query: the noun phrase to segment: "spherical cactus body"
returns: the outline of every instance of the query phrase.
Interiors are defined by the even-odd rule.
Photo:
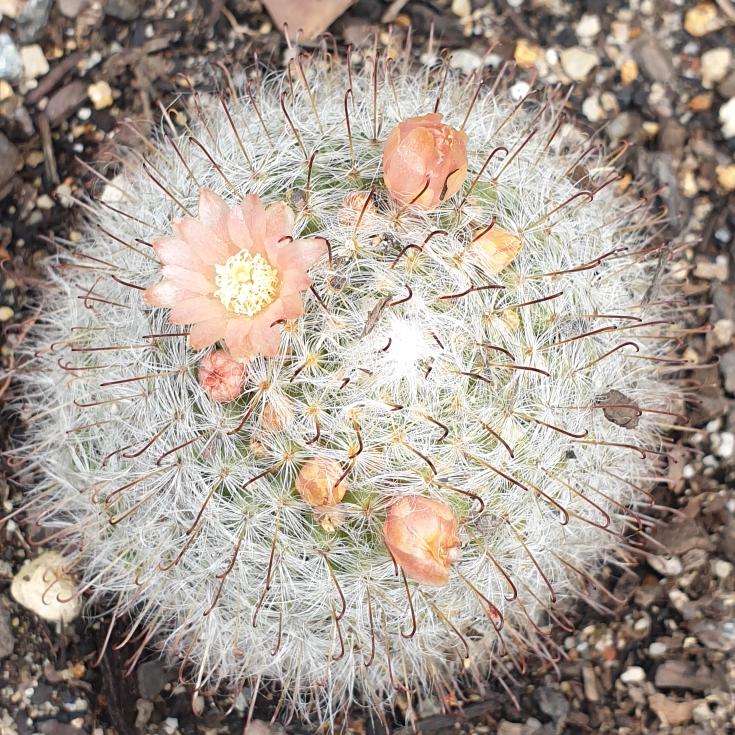
[[[414,74],[374,56],[348,65],[331,55],[299,55],[283,74],[255,74],[241,94],[192,96],[188,129],[166,113],[159,140],[145,156],[130,151],[119,174],[86,210],[89,222],[81,243],[67,244],[50,268],[51,280],[24,372],[25,404],[34,406],[27,445],[16,455],[39,472],[31,507],[80,576],[80,593],[109,612],[111,624],[132,615],[132,634],[142,647],[156,640],[198,688],[278,681],[284,709],[327,720],[356,699],[379,710],[401,691],[412,708],[432,690],[447,698],[457,673],[503,677],[524,648],[550,660],[559,653],[538,626],[563,621],[564,604],[587,594],[601,558],[625,565],[631,558],[624,548],[652,474],[651,459],[663,455],[660,424],[675,423],[680,396],[675,382],[664,383],[672,309],[648,229],[650,210],[621,189],[613,164],[568,123],[554,94],[511,99],[503,69],[488,79],[458,77],[439,63]]]

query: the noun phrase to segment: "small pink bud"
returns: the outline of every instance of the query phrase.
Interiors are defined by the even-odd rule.
[[[386,141],[383,158],[383,175],[385,186],[399,204],[411,204],[426,209],[431,209],[455,194],[462,186],[467,176],[468,164],[466,145],[468,136],[463,132],[442,123],[442,113],[432,113],[419,117],[403,120],[390,132]]]
[[[494,225],[490,230],[480,236],[473,244],[483,255],[487,269],[494,274],[501,272],[518,254],[524,245],[519,237],[501,229]]]
[[[307,461],[298,474],[295,485],[297,490],[305,502],[314,508],[321,509],[338,505],[346,493],[347,487],[343,480],[337,484],[343,474],[343,470],[340,464],[335,460],[324,458],[316,458]]]
[[[229,402],[235,400],[242,395],[247,375],[247,371],[245,366],[229,357],[224,351],[218,350],[205,355],[199,366],[198,380],[203,389],[212,400],[221,403]]]
[[[389,508],[383,528],[386,545],[407,576],[420,583],[430,586],[439,587],[447,584],[449,580],[449,569],[459,556],[458,548],[460,544],[457,533],[457,522],[452,511],[446,504],[419,496],[404,496]]]

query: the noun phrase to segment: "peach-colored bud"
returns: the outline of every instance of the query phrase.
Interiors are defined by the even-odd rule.
[[[489,231],[482,235],[472,244],[482,253],[485,267],[491,272],[496,274],[502,271],[518,254],[522,248],[524,242],[518,237],[494,225]]]
[[[338,486],[336,484],[344,472],[340,464],[335,460],[324,458],[318,458],[307,461],[298,474],[295,485],[303,500],[313,507],[322,509],[335,506],[340,503],[346,492],[347,488],[344,481],[340,481]]]
[[[385,185],[395,200],[401,204],[412,204],[425,209],[431,209],[455,194],[462,186],[467,176],[468,164],[466,145],[468,136],[463,132],[442,123],[442,113],[432,113],[419,117],[403,120],[388,134],[383,157],[383,176]]]
[[[349,226],[354,226],[362,213],[362,224],[366,224],[373,219],[377,211],[372,201],[367,200],[369,194],[366,192],[353,192],[346,195],[337,213],[338,223],[346,227]]]
[[[294,418],[295,414],[292,402],[288,399],[284,397],[279,402],[277,406],[271,403],[267,403],[264,407],[261,415],[260,422],[261,427],[264,431],[273,432],[277,432],[281,431],[292,423]]]
[[[220,349],[206,355],[202,360],[199,367],[198,380],[203,389],[212,400],[221,403],[233,401],[242,395],[247,375],[246,366],[234,360]]]
[[[457,533],[457,522],[452,511],[446,504],[419,496],[407,496],[400,499],[389,508],[383,528],[386,545],[408,577],[427,586],[439,587],[447,584],[449,580],[449,568],[458,559],[460,542]]]

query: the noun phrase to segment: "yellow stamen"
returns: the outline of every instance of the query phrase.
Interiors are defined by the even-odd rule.
[[[215,282],[219,289],[215,294],[229,311],[253,317],[274,301],[279,283],[277,270],[270,265],[262,255],[251,256],[245,249],[229,258],[224,265],[215,265],[216,275]]]

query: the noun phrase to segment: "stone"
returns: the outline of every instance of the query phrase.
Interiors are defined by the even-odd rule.
[[[599,122],[601,120],[605,119],[606,116],[604,111],[600,105],[598,95],[592,95],[585,99],[582,105],[582,112],[589,121],[593,123]]]
[[[254,719],[248,724],[243,733],[243,735],[272,735],[270,728],[266,722],[258,719]]]
[[[137,674],[138,692],[141,697],[151,700],[162,691],[165,685],[173,681],[176,677],[176,671],[172,669],[167,669],[163,661],[157,660],[143,663],[137,667]]]
[[[470,0],[453,0],[451,5],[451,9],[454,14],[460,18],[465,18],[469,17],[472,13],[472,8]]]
[[[561,50],[560,57],[561,65],[564,72],[568,77],[574,81],[581,82],[585,81],[592,70],[599,62],[599,58],[596,52],[576,46]]]
[[[13,318],[14,312],[12,308],[6,305],[2,305],[4,306],[0,306],[0,323],[6,322]]]
[[[728,48],[721,47],[712,49],[702,54],[700,68],[702,76],[702,83],[705,89],[712,89],[718,83],[724,79],[729,69],[732,59],[732,51]]]
[[[692,718],[695,723],[700,724],[708,724],[710,721],[712,716],[712,712],[709,707],[709,704],[704,700],[699,700],[695,705],[692,711]]]
[[[62,723],[55,719],[49,719],[38,724],[38,731],[43,735],[85,735],[86,731],[78,728],[70,724]]]
[[[735,97],[735,71],[731,71],[717,87],[717,91],[721,97],[727,99]]]
[[[584,14],[580,19],[575,28],[576,34],[582,44],[588,45],[592,43],[601,30],[602,26],[599,17],[593,14]]]
[[[140,731],[147,725],[150,720],[154,710],[154,703],[145,698],[139,698],[136,702],[136,711],[135,728]]]
[[[626,684],[642,684],[646,679],[646,674],[643,668],[636,666],[631,666],[620,674],[620,680]]]
[[[15,643],[10,622],[9,612],[3,604],[0,604],[0,659],[5,658],[13,653]]]
[[[534,697],[541,711],[546,715],[551,717],[556,727],[557,731],[561,730],[569,711],[569,702],[560,690],[551,686],[538,687],[534,692]]]
[[[593,669],[590,665],[582,666],[582,675],[585,698],[590,702],[594,703],[599,701],[600,697],[597,686],[595,674]]]
[[[661,556],[656,556],[650,555],[647,560],[650,567],[661,575],[670,577],[677,576],[683,572],[683,566],[681,560],[676,556],[672,556],[669,560]]]
[[[21,48],[20,52],[22,61],[24,68],[24,78],[29,79],[35,79],[48,73],[50,68],[42,49],[38,44],[32,44]]]
[[[674,700],[661,693],[657,693],[650,696],[648,700],[651,708],[661,722],[664,727],[673,727],[685,724],[692,720],[694,708],[704,700],[695,700],[680,702]]]
[[[729,346],[735,334],[735,322],[731,319],[718,319],[714,324],[712,330],[707,336],[708,343],[714,348],[721,348]]]
[[[714,562],[713,569],[714,573],[720,580],[724,580],[728,579],[733,570],[733,564],[721,559],[719,559]]]
[[[624,87],[628,87],[638,78],[639,72],[637,63],[634,60],[630,59],[623,63],[620,69],[621,81]]]
[[[712,436],[712,447],[716,455],[724,459],[731,459],[735,453],[735,434],[726,431]]]
[[[21,55],[10,37],[7,33],[0,33],[0,79],[13,81],[19,79],[23,73],[23,64]]]
[[[684,19],[684,29],[691,35],[698,38],[719,30],[723,27],[724,23],[718,16],[717,8],[713,3],[705,2],[697,5],[686,12]]]
[[[728,653],[735,649],[735,621],[728,620],[718,624],[708,621],[703,621],[692,627],[692,631],[699,641],[706,647],[713,650]]]
[[[519,39],[514,50],[514,59],[519,67],[525,69],[532,67],[543,55],[543,52],[539,46],[532,44],[527,39]]]
[[[680,660],[669,660],[661,663],[656,671],[654,678],[655,687],[661,689],[680,689],[703,692],[713,685],[711,670],[704,666],[698,667],[696,663]]]
[[[672,82],[676,76],[669,52],[661,47],[653,37],[646,37],[637,42],[632,49],[633,56],[643,73],[650,81],[665,84]]]
[[[717,179],[720,186],[728,193],[735,191],[735,164],[731,164],[727,166],[717,166],[716,171]]]
[[[81,596],[72,597],[76,591],[76,583],[66,572],[66,561],[58,551],[47,551],[20,569],[13,579],[10,590],[13,597],[17,602],[49,622],[59,622],[70,623],[80,614],[82,606]]]
[[[722,133],[725,138],[731,138],[735,137],[735,96],[734,96],[721,106],[718,115]]]
[[[668,650],[668,646],[664,643],[657,641],[653,641],[649,646],[648,652],[650,657],[655,658],[660,657],[666,654]]]
[[[16,33],[18,41],[22,44],[26,44],[34,42],[38,40],[47,26],[52,0],[26,0],[24,4],[21,12],[16,19]]]
[[[55,0],[56,6],[61,14],[67,18],[74,19],[78,16],[80,12],[88,6],[90,0]]]
[[[104,5],[104,13],[109,16],[124,21],[130,21],[138,18],[142,9],[142,0],[107,0]]]
[[[713,262],[708,260],[697,260],[693,273],[695,277],[723,283],[727,282],[729,274],[729,260],[727,255],[718,255]]]
[[[113,103],[112,91],[109,84],[105,80],[94,83],[88,86],[87,91],[87,95],[92,102],[95,109],[98,110],[104,109],[112,105]]]
[[[454,69],[458,69],[467,75],[481,67],[483,62],[481,56],[475,52],[467,49],[460,49],[452,53],[450,61],[450,66]]]
[[[720,360],[719,367],[724,383],[725,392],[735,396],[735,349],[732,349],[722,355]]]
[[[532,735],[534,729],[525,724],[519,723],[513,723],[505,720],[501,720],[498,725],[497,730],[497,735]]]
[[[45,111],[50,123],[52,127],[56,126],[67,120],[70,115],[87,100],[87,86],[82,80],[77,80],[68,83],[58,90],[50,99]]]
[[[0,132],[0,189],[2,189],[13,177],[21,159],[20,153],[14,144],[10,142],[4,134]]]

